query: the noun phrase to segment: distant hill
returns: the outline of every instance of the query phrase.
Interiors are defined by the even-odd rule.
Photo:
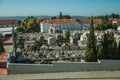
[[[6,17],[0,16],[0,20],[23,20],[27,18],[29,16],[4,16]],[[49,18],[53,16],[49,16],[45,15],[46,16],[34,16],[32,17],[39,18]],[[72,18],[85,18],[87,16],[72,16]]]
[[[0,20],[23,20],[27,18],[29,16],[9,16],[5,17],[7,16],[4,17],[0,16]],[[50,18],[50,16],[33,16],[36,18]]]
[[[76,19],[77,18],[87,18],[89,16],[71,16]]]

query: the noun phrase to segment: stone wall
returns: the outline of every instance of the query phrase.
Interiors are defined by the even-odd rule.
[[[53,64],[24,64],[12,63],[8,63],[8,73],[12,74],[17,73],[34,73],[49,72],[68,72],[72,71],[70,72],[77,71],[96,71],[107,70],[105,71],[110,70],[120,70],[120,60],[101,60],[97,62],[84,62],[86,63],[78,62],[53,62]]]

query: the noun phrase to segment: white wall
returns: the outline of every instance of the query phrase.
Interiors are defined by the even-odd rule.
[[[51,25],[52,24],[46,23],[40,23],[41,31],[42,32],[48,32]]]
[[[42,32],[48,32],[51,25],[60,27],[61,32],[63,30],[79,30],[81,25],[82,24],[80,24],[77,22],[73,23],[69,23],[57,24],[44,23],[40,23],[41,31]]]
[[[25,64],[9,63],[8,66],[8,73],[33,73],[48,72],[62,72],[77,71],[92,71],[107,70],[120,70],[120,60],[100,60],[100,62],[88,62],[84,63],[78,62],[53,62],[53,64]]]

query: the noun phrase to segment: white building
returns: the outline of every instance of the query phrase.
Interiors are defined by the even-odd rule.
[[[12,34],[12,27],[19,27],[20,25],[20,21],[16,20],[0,20],[0,32],[3,34],[1,35]]]
[[[79,30],[81,25],[75,20],[77,19],[54,19],[50,20],[46,20],[40,23],[41,32],[48,32],[50,28],[50,27],[54,27],[53,30],[55,28],[60,31],[67,30]]]
[[[16,26],[14,27],[19,26],[20,26],[21,21],[17,20],[0,20],[0,28],[3,28],[8,27],[6,28],[11,27]]]
[[[81,25],[81,29],[89,29],[91,23],[91,19],[89,18],[80,18],[82,19],[77,19],[77,20]],[[99,25],[102,21],[102,19],[96,18],[97,19],[93,19],[94,28],[95,27],[96,27],[98,23]]]
[[[45,20],[40,23],[41,32],[49,32],[49,28],[50,30],[52,26],[53,28],[53,29],[57,30],[56,29],[59,31],[68,30],[73,30],[88,29],[90,27],[91,19],[85,18],[81,18],[83,19],[55,19]],[[101,23],[103,21],[100,19],[93,19],[94,25]]]

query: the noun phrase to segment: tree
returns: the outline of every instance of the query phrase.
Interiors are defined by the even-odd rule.
[[[114,38],[114,33],[112,32],[106,32],[108,33],[104,33],[103,40],[101,40],[99,45],[98,46],[98,55],[100,59],[116,59],[117,57],[117,49],[119,51],[117,47],[117,43]]]
[[[62,35],[57,35],[56,40],[59,44],[61,42],[62,44],[63,40],[64,40]]]
[[[64,15],[63,18],[67,19],[71,19],[71,16],[69,15]]]
[[[64,40],[65,42],[69,42],[70,40],[70,31],[68,30],[66,30],[63,35],[64,36]]]
[[[40,35],[40,40],[36,40],[34,44],[29,47],[29,50],[32,51],[39,51],[41,46],[44,44],[47,44],[47,42],[42,35],[41,37]]]
[[[120,39],[118,44],[117,51],[117,58],[115,59],[120,59]]]
[[[29,51],[36,51],[37,47],[34,43],[33,46],[32,44],[29,48]]]
[[[98,57],[100,59],[104,58],[103,57],[103,44],[101,43],[98,45],[97,45]]]
[[[58,17],[55,16],[51,17],[51,19],[58,19],[56,18]]]
[[[109,50],[111,60],[112,59],[116,59],[117,57],[117,45],[116,41],[114,41],[110,44],[109,48],[110,46]]]
[[[89,33],[87,41],[87,45],[85,53],[85,61],[86,61],[89,62],[87,61],[92,62],[96,62],[97,60],[97,56],[96,43],[96,38],[94,34],[94,28],[93,23],[93,19],[92,17],[91,22],[90,33]]]
[[[63,19],[62,11],[61,13],[60,11],[59,18],[59,19]]]
[[[15,29],[15,32],[16,34],[20,32],[24,33],[25,32],[23,28],[24,27],[19,27]]]
[[[39,24],[37,19],[31,16],[31,17],[26,18],[22,23],[22,26],[26,33],[27,32],[39,32],[40,30]]]
[[[24,49],[24,40],[21,36],[19,40],[18,38],[18,42],[17,46],[22,50]]]
[[[3,42],[1,38],[0,39],[0,57],[3,53],[4,51],[5,53],[5,50],[3,46]]]

